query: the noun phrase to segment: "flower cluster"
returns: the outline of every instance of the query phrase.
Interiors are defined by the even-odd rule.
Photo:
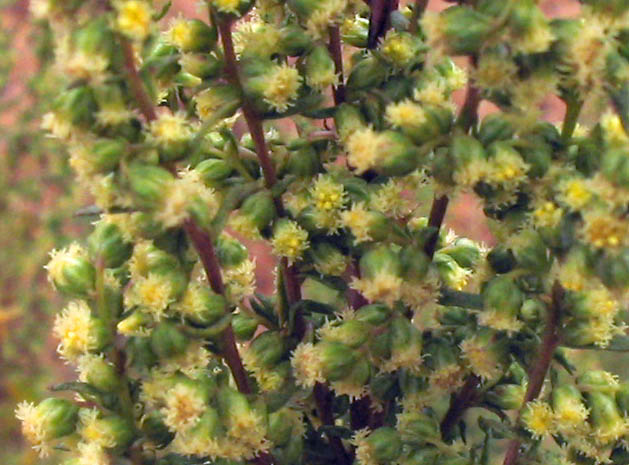
[[[564,348],[628,350],[623,308],[629,298],[629,122],[629,53],[623,43],[629,35],[629,5],[623,1],[585,1],[579,20],[550,20],[533,0],[464,2],[436,13],[419,0],[397,9],[397,2],[384,0],[207,0],[208,19],[164,18],[167,12],[144,0],[53,2],[37,9],[53,26],[59,68],[69,81],[43,120],[44,127],[67,144],[78,182],[94,198],[95,226],[84,245],[75,243],[52,253],[47,269],[50,283],[72,301],[56,316],[53,331],[60,355],[79,370],[78,381],[57,387],[77,392],[76,403],[52,398],[37,404],[22,403],[16,411],[25,435],[44,456],[57,445],[70,452],[72,464],[276,463],[284,465],[313,463],[346,465],[485,464],[499,460],[494,440],[511,439],[503,463],[627,463],[629,389],[608,372],[579,372]],[[449,200],[462,192],[478,196],[498,242],[491,248],[442,228]],[[255,261],[245,246],[260,241],[274,254],[275,292],[270,297],[256,292]],[[552,94],[566,103],[565,120],[557,126],[541,119],[540,103]],[[480,101],[492,102],[499,111],[479,118]],[[470,58],[465,70],[452,59],[459,54]],[[482,412],[474,422],[464,415],[471,407]],[[578,126],[578,116],[587,110],[589,126]],[[465,87],[465,102],[457,106],[454,95]],[[559,447],[541,441],[550,436]],[[615,113],[601,110],[609,102]]]

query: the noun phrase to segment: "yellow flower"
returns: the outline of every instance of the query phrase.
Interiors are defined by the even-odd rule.
[[[192,135],[192,130],[183,113],[169,114],[171,113],[160,113],[157,118],[157,119],[151,122],[149,127],[151,134],[156,141],[160,143],[169,143],[182,142],[188,140]]]
[[[560,182],[558,188],[559,192],[558,199],[574,210],[579,210],[586,206],[592,198],[592,193],[589,189],[584,179],[576,178],[569,178],[571,179],[564,180]]]
[[[536,438],[540,438],[546,435],[552,434],[556,431],[555,417],[549,405],[541,401],[537,400],[532,402],[527,403],[522,413],[522,421],[526,429]]]
[[[95,444],[102,448],[112,448],[117,445],[115,436],[108,427],[107,429],[99,417],[99,411],[94,408],[90,409],[84,409],[79,411],[80,426],[79,431],[81,436],[85,441],[87,443]]]
[[[278,111],[286,111],[291,104],[293,100],[297,98],[302,79],[297,69],[287,64],[273,66],[275,67],[266,75],[266,85],[263,93],[264,101]]]
[[[341,221],[343,226],[349,229],[354,237],[354,243],[358,244],[362,242],[367,242],[372,240],[370,233],[372,225],[372,219],[367,208],[366,209],[363,201],[352,205],[351,209],[341,213]]]
[[[388,122],[395,127],[409,128],[415,128],[419,127],[426,122],[426,117],[425,112],[420,105],[408,99],[395,103],[391,103],[386,107],[385,116]]]
[[[111,465],[110,455],[99,445],[95,443],[78,442],[77,448],[79,453],[78,458],[78,465]]]
[[[315,208],[323,211],[340,210],[343,206],[347,197],[347,195],[342,184],[336,182],[329,176],[320,174],[314,182],[310,190],[310,193],[315,203]]]
[[[240,0],[210,0],[210,4],[212,5],[220,11],[226,13],[230,13],[234,14],[239,15],[238,9],[243,2]]]
[[[494,54],[486,53],[481,55],[476,68],[473,72],[473,77],[476,84],[480,87],[486,89],[508,89],[512,83],[517,74],[518,69],[516,64],[511,59]]]
[[[280,30],[273,25],[263,21],[255,14],[250,18],[246,18],[235,25],[235,29],[233,35],[236,52],[240,55],[259,56],[269,56],[276,52],[280,44],[281,34]]]
[[[168,278],[154,273],[149,273],[147,277],[141,276],[134,281],[132,286],[125,295],[125,306],[129,307],[138,306],[146,310],[158,321],[164,316],[169,305],[172,301],[172,286]]]
[[[140,0],[124,0],[114,4],[118,12],[116,23],[118,30],[132,39],[141,40],[146,38],[150,32],[151,18],[151,9],[149,4]]]
[[[362,128],[356,130],[347,138],[346,147],[348,154],[348,161],[351,166],[355,168],[356,174],[361,174],[371,168],[375,167],[384,155],[379,148],[382,144],[382,137],[376,132],[370,128]]]
[[[255,260],[247,259],[240,264],[234,267],[227,268],[222,270],[222,274],[226,287],[227,294],[230,298],[232,302],[239,302],[246,297],[251,295],[256,291],[255,274]]]
[[[626,241],[629,231],[626,222],[616,217],[611,213],[603,210],[591,210],[583,213],[584,225],[582,235],[586,241],[595,247],[600,248],[606,247],[615,249],[624,245]]]
[[[273,248],[273,252],[277,255],[288,259],[289,263],[292,263],[303,255],[304,251],[309,247],[308,237],[308,233],[294,221],[287,220],[279,222],[276,226],[271,242]]]
[[[318,382],[322,383],[325,382],[322,360],[316,347],[311,343],[300,343],[295,349],[292,354],[291,360],[291,364],[293,368],[297,384],[305,388],[311,388]]]
[[[73,359],[92,350],[97,350],[100,345],[100,339],[97,326],[87,303],[82,300],[69,302],[68,306],[60,313],[56,315],[53,326],[53,333],[60,343],[57,349],[60,354],[67,359]]]
[[[392,30],[386,34],[380,47],[381,52],[389,61],[398,66],[403,67],[411,64],[413,60],[417,58],[417,48],[415,45],[413,36],[407,33],[402,33]]]
[[[542,203],[531,213],[531,220],[536,227],[554,227],[558,225],[563,215],[563,210],[552,202],[550,200]]]
[[[165,397],[165,406],[160,410],[164,417],[164,423],[172,432],[183,432],[192,427],[197,423],[207,407],[205,401],[198,388],[184,383],[178,383],[170,389]]]
[[[350,287],[360,292],[368,300],[374,302],[383,302],[391,306],[401,298],[401,293],[403,281],[401,277],[391,274],[385,270],[376,273],[372,278],[361,278],[363,279],[354,278],[350,285]]]
[[[476,375],[485,380],[496,380],[502,373],[502,369],[492,350],[484,344],[480,342],[476,336],[472,336],[462,341],[460,345],[462,357],[467,363],[471,371]]]

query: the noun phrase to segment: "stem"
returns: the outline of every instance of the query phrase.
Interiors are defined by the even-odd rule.
[[[319,416],[323,424],[328,425],[334,425],[332,406],[333,395],[327,386],[322,383],[316,383],[313,392]],[[350,465],[351,461],[346,451],[340,438],[328,432],[327,437],[336,457],[336,465]]]
[[[334,25],[329,28],[330,43],[328,47],[335,65],[335,72],[337,75],[339,80],[339,84],[333,88],[333,91],[335,106],[345,101],[345,93],[343,69],[343,59],[342,46],[339,25]]]
[[[565,295],[565,291],[557,280],[555,281],[551,293],[551,305],[547,313],[547,319],[544,333],[537,357],[530,367],[528,375],[529,383],[525,396],[523,405],[536,399],[540,393],[542,388],[555,351],[560,342],[559,331],[559,327],[562,304]],[[504,461],[504,465],[515,465],[519,455],[519,451],[521,443],[519,439],[513,439],[508,446]],[[521,415],[522,411],[521,409],[518,415],[518,421]]]
[[[137,70],[135,63],[134,51],[130,42],[125,37],[120,37],[120,43],[124,57],[124,67],[128,76],[130,87],[141,112],[147,121],[152,121],[156,119],[156,113],[152,102],[145,89],[144,84]]]
[[[413,34],[417,33],[419,25],[419,20],[426,8],[429,0],[416,0],[413,10],[409,32]]]
[[[576,127],[578,119],[581,109],[583,105],[583,101],[575,97],[570,97],[567,102],[567,106],[564,121],[562,127],[561,138],[564,143],[568,142],[572,135]]]
[[[428,239],[425,245],[424,250],[428,257],[432,259],[434,255],[439,235],[439,231],[443,222],[449,202],[449,198],[445,195],[439,197],[435,196],[431,209],[428,224],[431,227],[436,228],[436,230],[432,236]]]
[[[475,375],[470,375],[456,397],[452,399],[450,406],[440,426],[442,436],[446,441],[453,428],[460,420],[467,409],[476,402],[478,395],[477,389],[481,380]]]
[[[376,48],[379,38],[385,35],[390,26],[390,13],[398,8],[398,0],[372,0],[370,3],[370,8],[371,10],[367,48],[372,49]]]
[[[219,262],[214,250],[214,247],[210,236],[191,220],[186,220],[184,224],[184,228],[200,257],[204,267],[210,286],[215,293],[223,295],[225,290],[221,274]],[[245,394],[251,393],[247,375],[235,343],[235,339],[232,327],[230,325],[221,333],[221,342],[222,354],[231,371],[239,391]]]

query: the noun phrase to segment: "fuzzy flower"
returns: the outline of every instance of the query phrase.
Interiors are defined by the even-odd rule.
[[[516,77],[518,69],[516,64],[510,59],[495,54],[485,53],[481,55],[476,68],[473,72],[473,77],[475,82],[480,88],[493,90],[494,89],[508,89]]]
[[[329,176],[323,175],[319,175],[313,184],[309,191],[313,201],[314,201],[316,226],[334,232],[338,229],[340,221],[339,214],[347,199],[347,195],[342,184],[336,182]]]
[[[293,101],[297,98],[302,79],[297,69],[286,64],[274,66],[272,70],[266,74],[266,84],[263,93],[264,101],[279,112],[285,111],[291,106]]]
[[[74,128],[70,120],[59,113],[55,112],[48,112],[42,116],[41,127],[44,130],[49,132],[52,137],[68,141],[74,132]]]
[[[531,222],[537,227],[549,227],[551,228],[557,226],[563,216],[563,210],[554,203],[550,201],[543,202],[535,208],[531,214]]]
[[[222,269],[223,280],[226,285],[226,289],[227,293],[230,297],[232,302],[238,302],[254,293],[256,289],[255,276],[255,260],[247,259],[240,264],[234,267],[226,268]]]
[[[78,465],[109,465],[112,463],[109,455],[101,446],[96,443],[79,442],[77,446],[79,454],[77,459]]]
[[[165,397],[165,406],[160,410],[164,417],[164,422],[169,429],[174,432],[183,432],[195,425],[199,420],[206,408],[205,400],[197,388],[186,383],[177,383],[168,393]]]
[[[589,189],[584,179],[578,178],[571,178],[560,181],[558,188],[559,193],[557,198],[571,209],[575,211],[581,210],[582,208],[586,206],[593,197],[593,193]]]
[[[60,250],[54,250],[50,252],[50,260],[44,267],[47,271],[48,281],[58,289],[72,288],[73,289],[88,287],[92,278],[87,275],[90,267],[88,260],[89,259],[86,249],[77,243],[72,243],[67,247]],[[80,273],[83,276],[76,276]]]
[[[94,444],[102,448],[114,448],[117,444],[116,435],[100,417],[99,411],[95,408],[85,409],[80,410],[79,415],[80,424],[79,431],[82,438],[88,443]]]
[[[293,368],[297,384],[305,388],[311,388],[318,382],[322,383],[325,382],[324,373],[323,362],[317,349],[312,343],[300,343],[293,352],[291,359],[291,364]]]
[[[380,46],[380,50],[383,56],[395,65],[400,67],[404,67],[411,64],[417,59],[418,52],[414,37],[411,34],[398,32],[394,30],[390,30],[385,36]]]
[[[144,40],[150,32],[151,20],[151,9],[149,4],[141,0],[122,0],[115,3],[117,12],[116,25],[119,31],[131,38],[137,40]]]
[[[427,121],[425,112],[420,105],[408,99],[395,103],[391,103],[386,107],[385,116],[388,122],[394,127],[409,128],[417,128],[423,125]]]
[[[345,9],[347,5],[347,0],[318,0],[316,8],[310,15],[306,23],[306,28],[309,33],[315,37],[325,37],[328,27],[338,21],[340,15]]]
[[[539,438],[554,433],[556,428],[555,421],[555,417],[550,407],[547,403],[537,400],[532,402],[528,402],[523,410],[521,419],[526,429],[532,434],[534,438]]]
[[[234,14],[239,16],[239,7],[244,3],[243,0],[211,0],[209,3],[213,6],[219,11],[225,13],[229,13]]]
[[[374,302],[383,302],[388,305],[392,305],[401,298],[403,281],[401,277],[394,275],[384,270],[378,272],[371,278],[354,278],[351,283],[350,287],[360,292],[367,300]]]
[[[287,258],[290,264],[300,258],[309,246],[308,237],[308,233],[295,222],[290,220],[281,221],[276,225],[271,243],[274,253],[279,256]]]
[[[499,362],[496,358],[494,353],[487,345],[482,343],[476,336],[472,336],[461,342],[460,346],[462,357],[467,363],[471,371],[476,375],[485,380],[497,380],[502,373],[502,369]]]
[[[93,350],[98,350],[102,343],[102,328],[98,320],[92,317],[90,309],[86,301],[81,300],[69,302],[67,307],[59,314],[56,315],[53,326],[53,334],[60,342],[57,350],[63,357],[69,360],[74,360],[79,356]]]
[[[347,138],[346,147],[348,154],[348,161],[351,166],[354,167],[357,174],[361,174],[371,168],[376,166],[383,155],[380,150],[382,143],[382,137],[371,128],[363,128],[355,131]]]
[[[487,310],[479,313],[477,316],[477,320],[479,325],[488,327],[500,331],[505,331],[510,334],[522,330],[523,323],[516,318],[506,312],[504,312],[497,310]]]
[[[606,247],[614,249],[623,246],[626,242],[628,235],[628,227],[626,222],[614,216],[613,214],[602,209],[588,210],[583,214],[584,224],[583,230],[581,234],[586,241],[595,247],[600,248]]]
[[[370,196],[369,205],[376,210],[388,216],[395,218],[401,218],[409,213],[409,203],[404,197],[402,184],[398,181],[394,179],[390,179],[386,184],[380,186],[378,190]]]
[[[160,113],[156,119],[150,123],[149,127],[151,135],[157,142],[165,144],[172,143],[183,142],[189,139],[192,135],[192,130],[183,113],[169,114],[171,113]]]
[[[629,142],[629,137],[624,129],[621,119],[616,113],[606,112],[601,118],[600,124],[603,131],[606,142],[612,147],[626,147]]]
[[[125,306],[129,307],[138,306],[146,310],[158,321],[164,316],[167,308],[172,301],[172,285],[167,276],[160,275],[155,273],[149,273],[146,277],[140,276],[133,282],[133,286],[125,293]]]
[[[500,184],[504,186],[514,186],[523,181],[530,166],[513,150],[503,150],[499,149],[495,155],[490,160],[489,172],[486,181],[490,183]]]
[[[269,56],[276,52],[280,46],[281,34],[280,30],[273,25],[262,21],[255,13],[252,17],[236,23],[233,35],[236,52],[240,55],[245,54],[249,56]]]
[[[344,227],[349,229],[354,237],[354,244],[358,244],[363,242],[367,242],[373,240],[370,234],[373,226],[373,218],[363,202],[352,204],[351,209],[341,212],[341,223]]]
[[[184,352],[162,361],[160,368],[164,373],[169,373],[173,374],[180,372],[192,379],[196,379],[204,375],[212,358],[212,353],[203,347],[202,343],[190,343]]]

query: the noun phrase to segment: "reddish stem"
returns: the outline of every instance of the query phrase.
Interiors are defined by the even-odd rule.
[[[334,425],[334,420],[333,416],[332,403],[334,397],[332,393],[329,389],[326,384],[320,383],[316,383],[313,392],[320,420],[321,420],[324,425]],[[347,453],[340,438],[328,432],[327,437],[336,457],[336,465],[349,465],[351,462],[350,458]]]
[[[144,84],[138,72],[135,62],[135,58],[133,49],[129,40],[123,37],[120,37],[120,43],[124,58],[124,67],[128,77],[129,85],[141,112],[147,121],[152,121],[156,119],[156,113],[152,102],[145,89]]]
[[[345,95],[343,61],[342,43],[341,40],[340,30],[338,25],[334,25],[329,28],[330,43],[328,47],[335,65],[335,72],[339,78],[339,83],[333,90],[334,100],[336,106],[345,101]]]
[[[560,342],[559,327],[562,304],[564,298],[565,292],[559,282],[555,281],[551,293],[551,305],[547,313],[547,319],[543,337],[540,346],[537,357],[530,367],[528,375],[528,387],[525,396],[523,405],[536,399],[539,395],[541,391],[555,351]],[[505,456],[504,465],[515,465],[517,462],[521,443],[519,439],[514,439],[509,443]],[[518,416],[518,422],[522,413],[521,409]]]

